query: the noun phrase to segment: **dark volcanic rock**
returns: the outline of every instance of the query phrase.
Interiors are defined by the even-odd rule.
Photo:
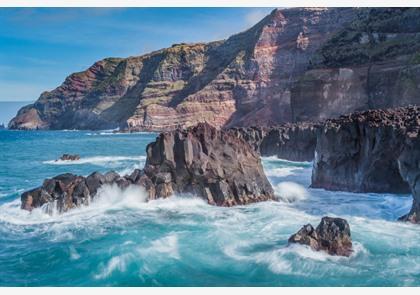
[[[356,192],[406,193],[410,191],[409,186],[400,174],[398,160],[403,148],[408,128],[420,125],[420,107],[401,108],[384,110],[373,110],[361,113],[356,113],[336,119],[327,120],[323,127],[318,131],[317,142],[311,186],[315,188],[324,188],[330,190],[340,190]]]
[[[75,161],[80,159],[80,155],[76,154],[72,155],[74,154],[63,154],[59,159],[59,160],[66,161]]]
[[[411,189],[412,194],[413,198],[413,204],[411,209],[409,213],[401,217],[400,220],[407,221],[414,223],[420,223],[420,142],[419,129],[415,128],[418,130],[410,130],[407,134],[407,138],[405,142],[404,148],[398,160],[401,175],[408,183]]]
[[[50,214],[54,210],[61,212],[65,212],[72,208],[79,207],[82,205],[88,205],[95,196],[99,187],[105,184],[116,184],[122,188],[126,187],[126,182],[131,183],[124,177],[120,177],[116,172],[109,172],[104,175],[98,172],[95,172],[87,177],[79,176],[69,173],[61,174],[50,179],[46,179],[42,185],[35,189],[25,192],[21,196],[22,203],[21,208],[30,211],[35,208],[41,207],[47,204],[47,210]]]
[[[185,131],[177,131],[160,134],[156,141],[147,146],[147,160],[144,170],[135,170],[131,175],[121,176],[113,171],[103,174],[96,172],[86,177],[69,174],[64,174],[45,180],[41,187],[23,193],[21,197],[22,203],[22,209],[30,210],[47,204],[47,209],[63,212],[75,207],[89,204],[103,184],[115,184],[122,189],[126,188],[131,185],[143,186],[148,194],[148,200],[169,197],[175,193],[192,193],[206,200],[209,204],[221,206],[233,206],[274,199],[274,192],[264,173],[259,155],[243,140],[225,131],[219,131],[207,124],[201,124]]]
[[[250,145],[241,139],[225,131],[219,131],[207,124],[200,124],[195,127],[191,128],[186,131],[179,131],[161,134],[154,143],[149,144],[147,148],[147,157],[145,172],[155,185],[157,197],[167,197],[174,192],[183,193],[194,193],[205,199],[211,204],[222,206],[230,206],[275,199],[273,190],[264,173],[259,155],[252,149]]]
[[[248,142],[261,156],[276,156],[279,158],[294,161],[312,161],[314,157],[314,153],[316,145],[316,131],[320,126],[320,124],[314,123],[300,122],[302,123],[286,124],[270,127],[241,127],[228,129],[229,131]]]
[[[315,230],[311,224],[304,225],[297,233],[292,235],[289,239],[289,243],[296,243],[310,246],[314,251],[326,251],[329,255],[350,256],[352,252],[352,243],[350,229],[348,222],[344,219],[339,218],[323,217],[316,229]]]

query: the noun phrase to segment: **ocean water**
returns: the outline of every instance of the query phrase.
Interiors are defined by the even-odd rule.
[[[123,174],[145,165],[145,146],[155,138],[156,134],[113,134],[109,132],[81,132],[77,131],[43,132],[0,131],[0,286],[420,286],[420,226],[395,222],[396,218],[409,210],[411,203],[410,195],[357,194],[309,189],[312,163],[299,163],[270,158],[263,158],[264,169],[279,198],[279,202],[267,202],[231,208],[214,207],[193,196],[180,196],[145,203],[145,193],[140,189],[134,187],[124,191],[112,186],[102,188],[96,202],[88,207],[77,209],[62,215],[47,215],[38,209],[30,213],[19,209],[21,192],[42,184],[44,178],[67,172],[87,175],[94,171],[114,170]],[[345,217],[350,223],[355,251],[350,258],[329,256],[321,252],[314,252],[304,246],[287,246],[287,238],[308,222],[316,226],[324,215]],[[54,160],[64,153],[79,153],[82,159],[71,164]]]

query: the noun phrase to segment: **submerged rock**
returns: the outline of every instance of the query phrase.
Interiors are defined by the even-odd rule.
[[[323,217],[316,229],[310,224],[305,225],[295,234],[290,237],[288,241],[290,243],[296,243],[309,246],[312,249],[316,251],[326,251],[329,255],[350,256],[352,252],[352,244],[350,228],[348,223],[345,219],[328,217]]]
[[[241,127],[228,129],[229,131],[248,142],[261,156],[276,156],[279,158],[291,161],[311,161],[314,159],[314,155],[316,144],[316,132],[320,125],[319,123],[302,122],[300,123],[291,123],[270,127]]]
[[[147,146],[147,158],[144,170],[136,170],[130,175],[122,176],[112,171],[105,174],[95,172],[87,177],[67,173],[45,180],[41,187],[23,193],[21,197],[22,209],[29,210],[42,206],[53,207],[60,212],[64,212],[72,208],[89,204],[103,184],[115,184],[122,189],[132,185],[138,185],[144,187],[147,192],[149,200],[153,199],[170,197],[175,193],[192,193],[206,200],[209,204],[221,206],[233,206],[274,199],[274,192],[264,173],[259,155],[243,140],[227,132],[218,130],[207,124],[200,124],[185,131],[180,130],[160,134],[156,141]]]
[[[80,160],[80,155],[76,154],[63,154],[59,159],[59,160],[66,161],[73,161]],[[56,161],[58,161],[57,159]]]

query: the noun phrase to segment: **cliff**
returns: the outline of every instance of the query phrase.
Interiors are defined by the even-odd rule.
[[[346,25],[337,33],[320,47],[311,59],[309,68],[295,85],[292,91],[292,100],[293,120],[300,121],[324,120],[344,114],[371,109],[389,108],[420,104],[419,88],[420,82],[420,8],[375,8],[371,9],[359,9],[356,17],[351,23]]]
[[[405,145],[405,141],[409,130],[420,124],[420,107],[407,107],[398,109],[372,110],[360,113],[355,113],[335,119],[330,119],[318,130],[314,164],[312,176],[312,187],[356,192],[402,193],[410,193],[410,187],[400,174],[398,159]]]
[[[274,11],[248,30],[221,41],[195,44],[180,44],[138,57],[104,59],[83,72],[70,75],[61,86],[50,92],[44,92],[34,104],[22,108],[9,124],[11,129],[84,129],[123,128],[133,130],[151,130],[160,131],[192,126],[199,122],[207,122],[217,127],[248,126],[268,126],[289,122],[322,120],[355,111],[420,103],[418,92],[420,64],[419,52],[420,36],[420,9],[416,8],[370,8],[294,8]]]
[[[277,9],[247,31],[232,36],[226,40],[202,44],[176,44],[171,47],[138,57],[104,59],[96,63],[86,71],[70,75],[61,86],[50,92],[44,92],[34,104],[22,108],[8,126],[13,129],[95,129],[120,127],[135,130],[167,130],[194,125],[199,122],[206,121],[217,127],[228,126],[269,125],[273,123],[288,122],[292,121],[291,98],[292,84],[301,76],[308,67],[311,56],[347,22],[355,16],[355,9],[313,9],[297,8],[281,10]]]

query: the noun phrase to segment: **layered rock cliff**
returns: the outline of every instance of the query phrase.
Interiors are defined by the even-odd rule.
[[[321,46],[311,59],[309,68],[295,85],[292,91],[292,100],[293,120],[300,121],[324,120],[343,114],[372,109],[388,108],[420,104],[419,86],[420,82],[420,8],[373,8],[371,9],[359,9],[357,15],[351,23],[345,26],[336,34]]]
[[[138,130],[165,130],[194,125],[198,122],[206,121],[215,126],[262,125],[292,121],[291,96],[292,84],[302,75],[309,65],[309,60],[324,43],[355,16],[355,9],[314,9],[297,8],[295,9],[275,10],[252,28],[222,41],[203,44],[180,44],[142,56],[123,59],[112,58],[103,60],[96,63],[86,71],[70,75],[61,86],[50,92],[45,92],[34,104],[22,108],[8,126],[13,129],[61,129],[65,128],[92,129],[123,127]]]
[[[97,129],[118,127],[134,130],[152,130],[159,131],[191,126],[204,121],[217,127],[248,126],[268,126],[287,122],[308,121],[318,121],[356,111],[371,109],[420,104],[419,88],[420,80],[420,8],[295,8],[291,9],[277,9],[248,30],[218,42],[191,44],[179,44],[138,57],[104,59],[83,72],[70,75],[61,86],[50,92],[44,92],[34,104],[22,108],[8,126],[13,129]]]
[[[98,190],[105,185],[115,185],[122,189],[132,186],[138,186],[144,188],[148,200],[169,197],[177,193],[190,193],[202,198],[212,205],[225,206],[242,205],[261,201],[274,200],[274,191],[264,173],[259,155],[243,140],[227,132],[218,130],[207,124],[200,124],[187,130],[179,130],[172,132],[161,133],[155,141],[147,146],[147,157],[146,164],[143,170],[136,169],[132,174],[123,176],[111,171],[105,174],[96,172],[86,177],[74,175],[69,173],[60,175],[44,181],[42,186],[21,194],[22,208],[30,211],[35,208],[43,207],[48,212],[56,211],[65,212],[73,208],[88,204],[97,197]]]

